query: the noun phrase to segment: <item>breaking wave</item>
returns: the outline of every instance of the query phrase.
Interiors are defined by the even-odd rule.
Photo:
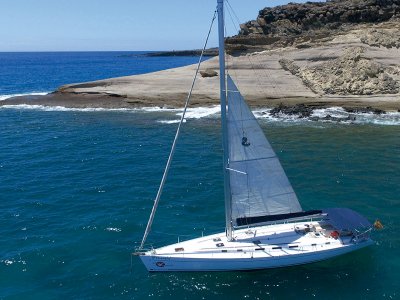
[[[185,119],[184,121],[187,119],[199,119],[206,118],[212,116],[217,116],[220,112],[220,107],[218,106],[214,106],[210,107],[206,107],[188,108],[185,115]],[[166,124],[173,124],[178,123],[180,122],[180,118],[178,119],[166,120],[162,120],[158,121],[159,123]],[[177,116],[181,117],[183,112],[182,109],[169,109],[171,110],[166,110],[164,111],[174,112],[176,116]]]
[[[387,125],[400,125],[400,112],[389,112],[381,114],[367,113],[358,113],[348,112],[341,107],[330,107],[326,108],[314,109],[310,117],[304,118],[296,114],[286,114],[282,113],[276,114],[271,114],[271,108],[259,109],[253,111],[256,118],[265,120],[269,122],[304,123],[313,122],[335,123],[348,124],[364,124]],[[132,112],[155,113],[169,113],[171,118],[158,120],[157,122],[163,124],[174,124],[179,123],[182,113],[182,109],[176,109],[156,107],[130,108],[71,108],[60,106],[30,105],[25,104],[17,105],[4,105],[0,107],[6,109],[38,110],[45,111],[57,111],[61,112],[65,111],[84,112]],[[205,107],[189,108],[186,113],[186,119],[199,119],[219,116],[220,110],[220,106],[213,106],[211,107]]]
[[[124,108],[71,108],[60,106],[53,106],[37,105],[20,104],[16,105],[6,105],[0,106],[0,108],[17,109],[26,110],[30,110],[53,111],[60,111],[58,112],[67,111],[86,112],[107,111],[133,111],[136,109]]]
[[[121,111],[142,112],[146,112],[150,113],[159,112],[173,113],[175,115],[180,117],[182,114],[182,109],[175,109],[155,107],[131,108],[103,108],[99,107],[85,108],[76,108],[60,106],[33,105],[27,104],[16,104],[14,105],[6,105],[0,106],[0,108],[18,109],[25,110],[31,110],[54,111],[70,111],[85,112],[108,111]],[[186,119],[198,119],[206,117],[213,115],[218,114],[220,110],[219,106],[214,106],[212,107],[205,107],[189,108],[186,113]],[[179,118],[174,120],[159,121],[165,123],[174,123],[179,122]]]
[[[14,97],[24,96],[28,96],[33,95],[31,96],[42,95],[46,95],[49,93],[47,92],[33,92],[31,93],[14,94],[2,95],[0,95],[0,101],[1,101]]]
[[[400,112],[389,112],[381,114],[367,113],[359,113],[347,112],[343,107],[330,107],[328,108],[314,109],[310,117],[303,118],[296,114],[285,114],[281,113],[277,114],[271,114],[271,109],[263,109],[254,111],[256,118],[265,119],[272,122],[293,122],[297,123],[318,122],[330,123],[353,124],[364,124],[387,125],[400,125]]]
[[[345,119],[350,117],[354,117],[354,120],[348,121],[346,122],[357,124],[366,124],[389,125],[400,125],[400,112],[389,112],[382,114],[375,114],[371,112],[369,113],[350,113],[341,107],[332,107],[324,109],[315,109],[313,112],[312,117],[316,117],[321,120],[326,119],[329,121],[328,116],[339,119]]]

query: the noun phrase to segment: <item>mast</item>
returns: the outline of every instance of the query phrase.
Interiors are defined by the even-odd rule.
[[[223,142],[223,163],[224,185],[225,210],[226,224],[226,233],[228,240],[232,240],[232,233],[231,210],[231,198],[228,166],[229,162],[228,144],[228,140],[226,114],[226,83],[225,60],[224,32],[224,0],[217,0],[218,6],[217,5],[218,15],[218,24],[219,46],[219,56],[220,78],[220,93],[221,115],[222,140]]]

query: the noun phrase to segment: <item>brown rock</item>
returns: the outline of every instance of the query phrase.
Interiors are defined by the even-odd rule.
[[[200,75],[204,78],[205,77],[213,77],[218,76],[218,74],[215,70],[211,69],[207,69],[203,71],[200,71]]]

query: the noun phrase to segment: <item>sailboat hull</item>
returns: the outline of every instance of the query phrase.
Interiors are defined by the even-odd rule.
[[[143,253],[139,256],[149,272],[180,271],[234,271],[255,270],[284,267],[306,264],[324,260],[360,249],[372,244],[373,240],[366,238],[355,242],[353,237],[348,236],[336,238],[316,232],[296,232],[295,228],[300,224],[283,224],[259,228],[255,231],[244,230],[238,233],[236,240],[231,242],[224,239],[224,233],[204,237],[175,244]]]
[[[142,256],[141,258],[148,271],[153,272],[196,271],[240,271],[257,270],[273,268],[287,267],[316,262],[329,259],[341,255],[363,248],[371,244],[373,242],[364,242],[364,243],[344,248],[332,250],[326,250],[316,254],[315,253],[275,258],[268,257],[256,258],[239,258],[233,259],[229,257],[225,259],[202,258],[202,259],[178,257],[156,256]]]

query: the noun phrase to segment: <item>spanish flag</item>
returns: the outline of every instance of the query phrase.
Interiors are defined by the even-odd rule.
[[[384,227],[378,218],[374,223],[373,226],[375,229],[380,230],[384,228]]]

